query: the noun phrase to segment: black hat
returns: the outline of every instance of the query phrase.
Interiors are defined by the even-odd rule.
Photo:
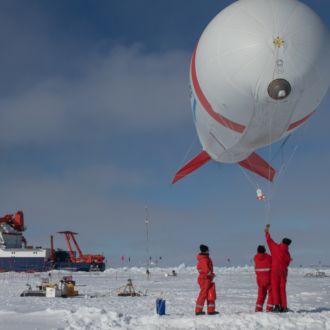
[[[208,246],[202,244],[201,246],[200,244],[200,249],[201,253],[208,253],[209,251],[209,250]]]
[[[289,246],[291,244],[292,240],[288,238],[283,238],[282,243],[283,243]]]
[[[257,249],[257,252],[260,253],[265,253],[266,251],[265,247],[263,245],[259,245]]]

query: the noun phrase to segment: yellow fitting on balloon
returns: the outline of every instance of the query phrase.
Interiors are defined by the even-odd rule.
[[[283,47],[285,43],[284,39],[278,36],[273,40],[273,42],[274,46],[278,48],[279,48]]]

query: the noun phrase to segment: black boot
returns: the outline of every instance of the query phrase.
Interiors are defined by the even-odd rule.
[[[289,309],[287,308],[282,308],[281,311],[281,313],[285,313],[289,312]]]
[[[217,311],[213,311],[215,312],[208,312],[208,315],[217,315],[220,313]]]
[[[275,313],[279,313],[282,312],[282,309],[280,305],[275,305],[273,309],[274,314]]]
[[[199,312],[195,312],[196,317],[197,316],[201,315],[205,315],[205,312],[203,311]]]

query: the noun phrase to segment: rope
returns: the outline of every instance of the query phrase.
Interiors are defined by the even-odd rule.
[[[241,167],[239,167],[241,171],[242,171],[244,175],[247,179],[249,183],[254,187],[252,188],[258,189],[259,187],[259,185],[258,185],[256,180],[253,180],[251,176],[249,175],[245,169],[240,166]]]
[[[197,138],[197,133],[193,138],[191,143],[188,148],[181,162],[181,166],[178,168],[180,168],[186,163],[187,159],[193,148],[193,147],[196,142]]]
[[[268,184],[268,188],[267,197],[265,201],[265,222],[266,224],[270,224],[271,216],[271,211],[272,191],[272,184],[269,180]],[[272,125],[272,119],[271,117],[269,121],[269,125],[268,130],[269,128],[268,137],[268,160],[269,164],[271,162],[272,154],[271,133]],[[270,166],[268,172],[268,177],[270,177]],[[274,72],[273,74],[273,79],[274,77]]]
[[[286,172],[295,154],[298,148],[298,145],[296,145],[293,149],[293,150],[287,162],[284,162],[279,171],[278,177],[275,185],[274,186],[273,193],[275,192],[275,188],[277,189],[279,184],[279,180],[282,175]]]
[[[177,168],[173,168],[173,171],[171,172],[175,173],[184,166],[190,153],[193,148],[194,144],[195,144],[197,139],[197,135],[194,135],[194,136],[191,143],[188,148],[181,162]],[[168,185],[172,188],[173,188],[173,184],[169,181]]]
[[[274,154],[273,158],[270,160],[273,161],[281,151],[282,154],[283,149],[287,142],[290,138],[292,134],[289,134],[284,140],[279,147],[279,148]],[[283,159],[283,154],[282,156],[282,161]]]

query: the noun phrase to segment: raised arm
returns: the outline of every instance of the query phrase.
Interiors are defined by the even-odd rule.
[[[268,223],[265,228],[265,235],[268,246],[270,250],[271,252],[272,250],[272,249],[278,245],[271,237],[269,231],[270,226]]]

